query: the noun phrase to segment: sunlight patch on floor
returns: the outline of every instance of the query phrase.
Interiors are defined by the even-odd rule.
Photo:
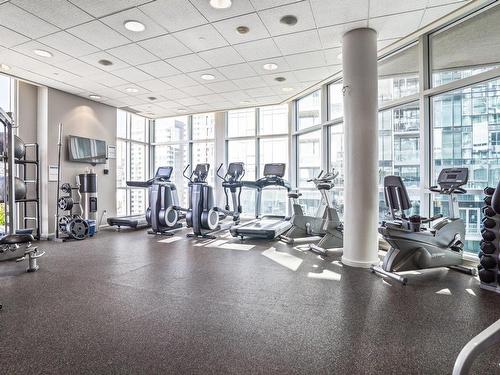
[[[317,279],[340,281],[341,279],[341,274],[328,270],[324,270],[320,273],[309,272],[307,276],[307,277]]]
[[[451,291],[449,290],[451,289],[446,288],[444,289],[442,289],[436,292],[436,294],[445,295],[452,295]]]
[[[467,293],[473,296],[477,296],[476,294],[472,289],[468,288],[466,290]]]
[[[261,253],[265,256],[275,262],[293,271],[297,271],[301,264],[302,264],[303,260],[290,254],[276,251],[276,248],[272,247]]]
[[[228,242],[217,247],[224,249],[234,250],[243,251],[248,251],[255,247],[255,245],[253,245],[234,243]]]
[[[176,236],[172,236],[174,237],[170,237],[157,241],[160,243],[172,243],[182,239],[182,237]]]

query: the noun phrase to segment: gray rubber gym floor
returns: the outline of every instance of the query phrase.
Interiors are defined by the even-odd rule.
[[[223,237],[215,241],[199,241],[186,239],[182,230],[165,242],[142,231],[102,231],[95,238],[80,242],[63,243],[43,242],[39,246],[48,252],[40,261],[41,269],[35,274],[24,274],[25,263],[0,263],[0,300],[4,306],[0,314],[0,371],[5,374],[22,373],[90,373],[94,374],[157,373],[219,374],[223,373],[340,374],[449,374],[456,356],[467,341],[500,317],[500,296],[480,290],[477,279],[459,273],[442,269],[410,276],[409,285],[403,286],[391,281],[387,282],[365,270],[342,267],[336,254],[326,260],[278,242],[246,241]],[[496,348],[477,359],[473,373],[490,375],[499,369],[500,349]]]

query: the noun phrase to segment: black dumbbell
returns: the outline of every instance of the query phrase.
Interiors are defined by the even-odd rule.
[[[496,250],[496,248],[494,244],[490,242],[482,240],[480,244],[481,251],[485,254],[491,255],[489,254],[494,254]]]
[[[485,216],[482,220],[482,223],[485,228],[490,229],[494,228],[496,224],[496,221],[490,218],[486,217]]]
[[[484,269],[491,270],[496,268],[497,266],[497,261],[495,257],[490,255],[485,255],[481,257],[480,262]]]
[[[484,206],[483,208],[482,206],[482,211],[485,216],[489,217],[493,217],[497,214],[496,213],[492,208],[493,207],[488,206]]]
[[[489,270],[484,269],[480,269],[478,273],[480,280],[485,283],[489,284],[495,282],[496,272]]]
[[[492,197],[493,196],[485,196],[483,199],[484,203],[489,206],[491,205]]]
[[[490,196],[494,194],[495,190],[495,188],[491,187],[486,187],[484,190],[484,194]]]
[[[481,232],[481,234],[484,240],[490,242],[494,241],[496,237],[494,232],[486,229],[482,229]]]

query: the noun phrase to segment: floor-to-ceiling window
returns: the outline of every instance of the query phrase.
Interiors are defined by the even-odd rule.
[[[126,181],[144,181],[149,178],[149,120],[143,117],[120,110],[117,110],[117,158],[116,162],[117,166],[117,216],[141,214],[144,213],[147,206],[147,189],[143,188],[129,187],[126,185]]]
[[[187,185],[182,173],[189,163],[189,133],[188,116],[181,116],[169,118],[156,119],[152,128],[154,148],[154,174],[159,167],[169,166],[174,168],[170,180],[176,184],[180,204],[186,207],[187,201]]]
[[[215,163],[215,144],[214,140],[215,136],[215,113],[207,113],[205,114],[192,115],[192,164],[193,169],[198,163],[206,163],[210,164],[210,168],[207,181],[212,187],[215,182],[215,172],[218,167]]]
[[[288,105],[283,105],[227,111],[226,137],[227,153],[227,162],[244,162],[246,172],[244,180],[252,180],[262,177],[265,163],[284,163],[288,166],[288,146],[289,142],[288,129]],[[282,214],[286,211],[287,197],[284,189],[276,188],[266,188],[262,195],[261,214]],[[241,196],[244,215],[251,216],[255,211],[255,191],[245,188]],[[287,168],[287,179],[289,174]]]

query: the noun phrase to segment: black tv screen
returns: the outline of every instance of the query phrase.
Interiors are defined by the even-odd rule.
[[[93,164],[101,164],[106,162],[106,143],[105,141],[75,136],[68,136],[69,156],[69,160],[76,162],[81,162]]]

